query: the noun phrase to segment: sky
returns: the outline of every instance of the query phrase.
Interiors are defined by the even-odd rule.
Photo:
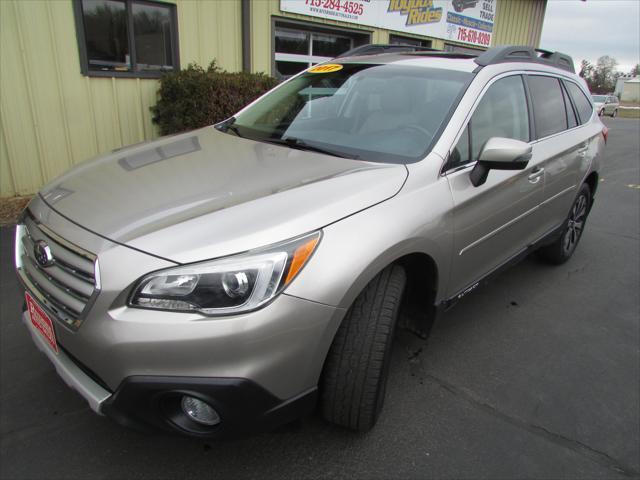
[[[540,45],[540,48],[570,54],[573,58],[577,72],[582,59],[586,59],[595,64],[598,57],[605,55],[613,56],[618,62],[618,70],[627,74],[635,64],[640,63],[640,0],[548,0]]]

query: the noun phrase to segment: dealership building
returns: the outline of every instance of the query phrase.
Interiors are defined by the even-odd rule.
[[[286,78],[317,63],[326,61],[352,48],[369,43],[401,43],[447,51],[475,53],[499,44],[539,45],[547,0],[116,0],[4,0],[0,2],[0,197],[34,193],[47,181],[85,159],[127,145],[151,139],[158,135],[148,107],[155,104],[160,74],[194,63],[205,66],[215,59],[219,66],[230,71],[264,72],[278,78]]]

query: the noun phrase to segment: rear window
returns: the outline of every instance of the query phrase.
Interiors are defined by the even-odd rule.
[[[593,106],[591,102],[579,86],[570,81],[563,81],[571,97],[580,117],[580,124],[584,124],[590,119],[593,112]]]
[[[529,88],[531,93],[533,108],[537,137],[542,138],[562,131],[567,129],[567,114],[565,108],[561,86],[557,78],[545,76],[530,76],[528,79]]]

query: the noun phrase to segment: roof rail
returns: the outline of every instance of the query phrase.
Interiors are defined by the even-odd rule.
[[[482,67],[495,64],[511,62],[527,62],[543,64],[563,69],[575,73],[573,59],[568,55],[558,52],[554,52],[538,49],[528,46],[501,46],[492,48],[481,54],[474,60],[478,65]]]
[[[335,57],[338,58],[357,56],[372,55],[384,53],[398,53],[422,51],[438,51],[432,48],[405,44],[366,44],[354,48]]]

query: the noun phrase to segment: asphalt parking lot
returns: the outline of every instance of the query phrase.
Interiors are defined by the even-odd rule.
[[[597,199],[580,245],[571,261],[560,267],[549,267],[530,257],[465,299],[437,320],[427,341],[401,331],[396,341],[385,407],[378,425],[366,435],[356,435],[331,426],[314,416],[272,432],[232,441],[207,441],[164,435],[148,435],[128,430],[92,413],[82,399],[60,380],[44,356],[38,352],[19,320],[22,298],[12,267],[12,228],[0,229],[0,478],[293,478],[640,478],[640,120],[604,119],[611,131]]]

